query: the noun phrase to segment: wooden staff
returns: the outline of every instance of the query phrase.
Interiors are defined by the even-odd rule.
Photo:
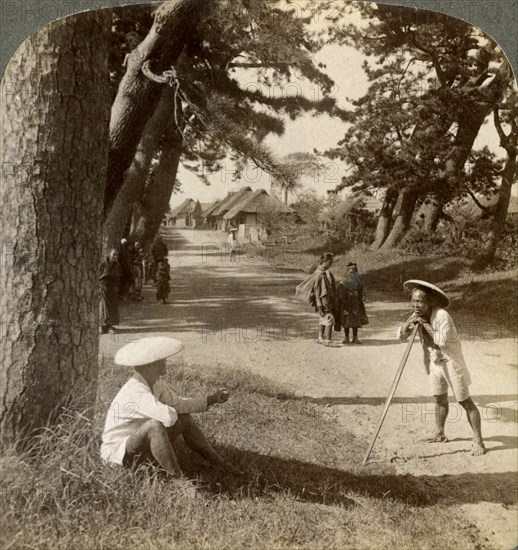
[[[385,402],[384,408],[376,431],[371,444],[365,456],[363,464],[367,463],[388,411],[401,377],[413,344],[420,324],[416,324],[412,332],[407,346],[394,379],[388,396]]]

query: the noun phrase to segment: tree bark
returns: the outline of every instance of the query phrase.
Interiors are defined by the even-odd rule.
[[[433,194],[437,204],[433,205],[425,219],[425,224],[432,228],[437,223],[443,207],[457,190],[451,183],[462,176],[465,164],[469,157],[476,139],[485,120],[498,103],[502,100],[506,89],[512,78],[512,72],[507,62],[503,61],[501,66],[488,86],[483,86],[483,80],[477,79],[476,83],[471,83],[466,87],[470,91],[471,99],[467,101],[459,111],[457,118],[458,127],[456,132],[455,141],[446,161],[444,169],[440,175],[441,187],[441,192]]]
[[[416,224],[418,228],[426,232],[431,233],[435,232],[439,221],[443,213],[444,201],[436,194],[432,193],[427,196],[416,214]]]
[[[495,211],[492,217],[487,239],[484,244],[482,255],[480,259],[482,264],[490,263],[494,258],[500,239],[504,231],[511,195],[512,187],[516,182],[517,166],[518,144],[518,118],[515,106],[515,111],[512,115],[511,122],[511,133],[508,135],[505,134],[499,119],[498,108],[494,111],[495,125],[500,137],[501,146],[505,148],[507,153],[506,163],[503,170],[498,199]]]
[[[135,204],[133,228],[131,236],[133,240],[139,241],[145,250],[150,247],[157,234],[164,216],[168,209],[170,200],[173,192],[182,151],[181,142],[175,146],[167,149],[169,150],[162,152],[162,158],[158,167],[155,173],[155,178],[153,184],[142,200]]]
[[[142,66],[147,61],[151,62],[153,73],[160,74],[169,69],[176,62],[186,43],[192,35],[201,17],[203,5],[211,4],[214,0],[209,0],[203,3],[198,0],[172,0],[161,5],[156,11],[153,25],[146,37],[128,57],[126,72],[120,83],[112,108],[110,124],[110,150],[108,164],[107,182],[104,201],[104,215],[106,219],[123,184],[125,173],[131,164],[146,124],[156,107],[162,92],[162,85],[151,81],[142,72]]]
[[[3,165],[1,238],[5,253],[0,266],[2,326],[1,350],[2,362],[0,385],[0,426],[4,444],[47,424],[48,418],[70,399],[85,405],[93,404],[98,368],[98,272],[101,244],[101,220],[108,153],[108,133],[111,102],[108,63],[110,18],[103,11],[82,14],[46,25],[24,41],[9,62],[2,80],[3,100],[0,105],[0,133]]]
[[[160,161],[156,168],[141,200],[136,202],[134,206],[134,222],[132,232],[132,238],[139,241],[143,248],[147,249],[152,243],[157,234],[164,216],[167,211],[176,180],[179,164],[183,149],[183,139],[182,132],[185,126],[182,113],[180,100],[176,100],[176,116],[171,117],[163,139]]]
[[[150,170],[152,159],[160,147],[160,143],[167,128],[171,124],[174,114],[174,90],[169,86],[165,86],[157,107],[153,115],[149,120],[145,128],[132,163],[126,174],[122,188],[116,197],[112,207],[104,223],[104,250],[118,247],[130,219],[130,227],[134,203],[144,196],[146,179]]]
[[[495,212],[492,218],[491,223],[486,242],[484,244],[482,260],[488,263],[492,261],[495,255],[497,247],[504,230],[511,196],[512,187],[516,180],[517,157],[516,152],[512,155],[507,157],[506,163],[499,192],[498,200]]]
[[[396,216],[391,231],[382,245],[380,249],[384,250],[392,248],[398,244],[409,228],[417,199],[417,192],[410,189],[402,189],[399,194],[397,203],[395,207]]]
[[[389,189],[386,193],[379,215],[374,240],[370,248],[372,250],[378,250],[386,239],[390,232],[392,216],[396,203],[398,195],[396,191]]]

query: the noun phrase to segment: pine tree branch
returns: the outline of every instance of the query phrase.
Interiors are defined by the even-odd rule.
[[[427,48],[420,44],[417,39],[414,31],[410,31],[409,33],[412,44],[419,50],[428,55],[430,58],[436,71],[438,78],[442,86],[447,84],[447,78],[445,73],[441,66],[439,61],[434,51]]]
[[[502,147],[507,150],[510,145],[509,136],[506,135],[501,124],[500,116],[498,107],[493,110],[494,120],[495,127],[499,136]]]
[[[489,215],[492,215],[491,211],[486,207],[480,203],[475,194],[466,185],[465,188],[466,191],[473,200],[478,207],[484,212]]]
[[[266,68],[285,67],[293,64],[293,62],[281,62],[259,63],[248,63],[232,62],[228,64],[228,68],[248,68],[252,69],[259,68]]]

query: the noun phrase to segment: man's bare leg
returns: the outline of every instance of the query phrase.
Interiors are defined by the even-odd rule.
[[[129,457],[149,452],[166,472],[175,477],[181,477],[182,473],[170,441],[167,430],[161,422],[154,420],[147,420],[139,429],[137,433],[129,437],[126,444],[126,453]]]
[[[433,396],[435,399],[435,431],[433,437],[426,440],[429,442],[446,442],[448,441],[444,431],[445,423],[448,415],[449,409],[448,397],[447,394]]]
[[[479,456],[486,453],[486,449],[484,445],[481,433],[481,418],[478,409],[470,397],[465,400],[458,403],[466,410],[467,417],[474,434],[473,446],[470,454],[474,456]]]
[[[199,454],[210,463],[221,468],[226,471],[236,475],[243,475],[243,472],[226,461],[219,455],[189,414],[179,414],[177,422],[173,428],[177,428],[170,431],[170,437],[174,438],[181,434],[188,447]]]

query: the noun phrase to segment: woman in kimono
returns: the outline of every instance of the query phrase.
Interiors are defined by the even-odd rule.
[[[352,329],[352,344],[361,344],[358,338],[358,329],[363,325],[368,324],[368,319],[365,311],[362,282],[357,269],[357,265],[351,262],[347,265],[348,275],[338,286],[338,293],[341,306],[342,316],[342,325],[344,328],[344,335],[343,344],[347,344],[351,343],[350,336],[350,329]]]
[[[163,304],[168,304],[167,299],[169,295],[170,291],[170,266],[167,258],[162,258],[158,264],[156,275],[157,284],[156,291],[156,296],[157,302],[162,301]]]

